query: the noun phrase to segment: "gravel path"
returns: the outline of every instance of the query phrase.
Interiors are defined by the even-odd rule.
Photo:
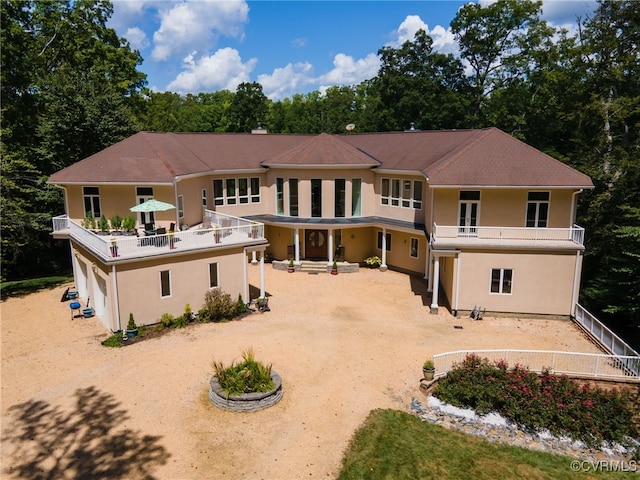
[[[59,302],[63,287],[5,301],[1,304],[2,362],[2,470],[7,479],[20,474],[33,478],[40,471],[57,478],[96,477],[96,473],[113,478],[203,479],[207,478],[264,479],[335,478],[340,469],[341,458],[352,434],[373,408],[393,408],[411,411],[411,397],[418,397],[422,361],[432,354],[468,348],[542,349],[597,352],[596,348],[568,321],[485,318],[481,323],[467,318],[453,319],[442,307],[437,317],[428,313],[429,298],[422,280],[391,271],[363,270],[356,274],[327,275],[291,274],[266,268],[266,285],[271,311],[223,324],[201,324],[120,349],[103,348],[99,342],[108,336],[97,319],[71,319],[68,304]],[[227,363],[241,358],[242,351],[252,346],[258,360],[272,364],[283,379],[284,397],[275,407],[245,415],[218,410],[207,401],[212,359]],[[252,283],[257,286],[258,267],[249,266]]]

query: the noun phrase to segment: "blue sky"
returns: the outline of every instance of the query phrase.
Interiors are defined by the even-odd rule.
[[[411,40],[418,29],[423,28],[433,37],[435,50],[457,54],[455,43],[449,25],[459,8],[467,2],[458,0],[388,1],[255,1],[233,0],[113,0],[114,13],[108,25],[140,52],[144,60],[140,68],[147,76],[151,90],[185,93],[211,92],[223,89],[234,91],[241,82],[260,82],[267,97],[276,100],[336,85],[354,85],[377,74],[379,63],[377,52],[383,46],[398,46],[406,40]],[[595,10],[595,0],[543,0],[543,18],[555,25],[574,29],[576,16],[584,17]]]

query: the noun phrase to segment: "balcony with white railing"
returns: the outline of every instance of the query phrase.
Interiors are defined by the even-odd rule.
[[[584,248],[584,228],[576,225],[569,228],[542,228],[487,226],[464,226],[438,225],[434,222],[431,234],[431,241],[434,248],[456,248],[473,246],[478,247],[543,248],[563,248],[580,249]]]
[[[264,240],[264,224],[205,210],[203,222],[200,226],[184,231],[149,235],[134,232],[128,235],[123,232],[112,232],[107,235],[101,235],[85,228],[65,215],[53,217],[53,235],[57,238],[71,238],[95,254],[103,260],[109,262],[166,255],[206,249],[248,245]]]

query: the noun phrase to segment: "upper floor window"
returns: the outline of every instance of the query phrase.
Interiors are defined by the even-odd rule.
[[[322,179],[311,179],[311,209],[312,217],[322,217]]]
[[[397,179],[381,178],[381,205],[399,206],[405,208],[422,209],[422,181],[406,179]]]
[[[296,218],[299,214],[298,197],[298,178],[289,178],[289,215]]]
[[[214,179],[213,182],[214,201],[214,205],[217,206],[224,205],[224,194],[223,179]]]
[[[341,217],[345,217],[346,213],[346,179],[335,179],[334,183],[335,185],[335,194],[334,211],[334,215],[336,218]]]
[[[351,180],[352,186],[352,205],[351,207],[352,211],[351,213],[352,217],[361,217],[361,190],[362,180],[359,178],[355,178]]]
[[[179,195],[178,198],[178,216],[180,219],[184,218],[184,199],[183,195]]]
[[[83,187],[83,195],[84,209],[85,215],[90,212],[95,219],[102,217],[101,209],[99,191],[99,187]]]
[[[206,189],[202,189],[202,204],[206,209],[207,205],[207,191]]]
[[[284,179],[281,177],[276,177],[276,215],[284,215]]]
[[[259,177],[243,177],[239,178],[229,178],[225,180],[219,179],[213,180],[214,198],[214,206],[225,205],[232,205],[254,203],[260,203],[260,181]],[[203,205],[206,205],[206,193],[203,189]]]
[[[550,196],[549,192],[529,192],[528,195],[527,208],[526,227],[538,227],[545,228],[548,224],[549,200]]]

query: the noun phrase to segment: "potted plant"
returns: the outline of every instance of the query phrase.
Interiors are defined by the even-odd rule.
[[[213,230],[214,240],[215,238],[215,243],[220,243],[221,239],[220,238],[220,227],[217,225],[215,225]]]
[[[170,249],[175,249],[175,240],[174,233],[171,229],[168,233],[169,245]]]
[[[103,214],[98,221],[98,226],[100,230],[99,234],[102,235],[107,235],[109,230],[109,222],[106,217]]]
[[[135,337],[138,333],[138,328],[134,320],[134,316],[130,312],[129,319],[126,330],[126,336],[129,338]]]
[[[121,231],[123,220],[120,216],[116,214],[110,220],[111,226],[113,230],[112,234],[119,235],[122,233]]]
[[[435,372],[435,366],[433,360],[429,359],[424,362],[423,367],[423,375],[425,380],[429,381],[433,380]]]
[[[295,268],[294,259],[292,258],[290,258],[288,268],[288,273],[292,273],[295,272]]]
[[[82,222],[82,226],[86,229],[95,230],[96,228],[96,223],[95,218],[92,212],[91,211],[87,211],[85,215],[85,217]]]
[[[334,259],[331,271],[332,276],[333,275],[337,275],[338,273],[338,267],[336,259],[335,261]]]
[[[251,230],[251,237],[255,239],[256,237],[257,239],[258,230],[258,226],[256,222],[253,222]]]
[[[136,224],[136,220],[135,216],[130,215],[126,217],[125,217],[122,222],[122,227],[125,233],[125,235],[131,235],[134,229]]]

